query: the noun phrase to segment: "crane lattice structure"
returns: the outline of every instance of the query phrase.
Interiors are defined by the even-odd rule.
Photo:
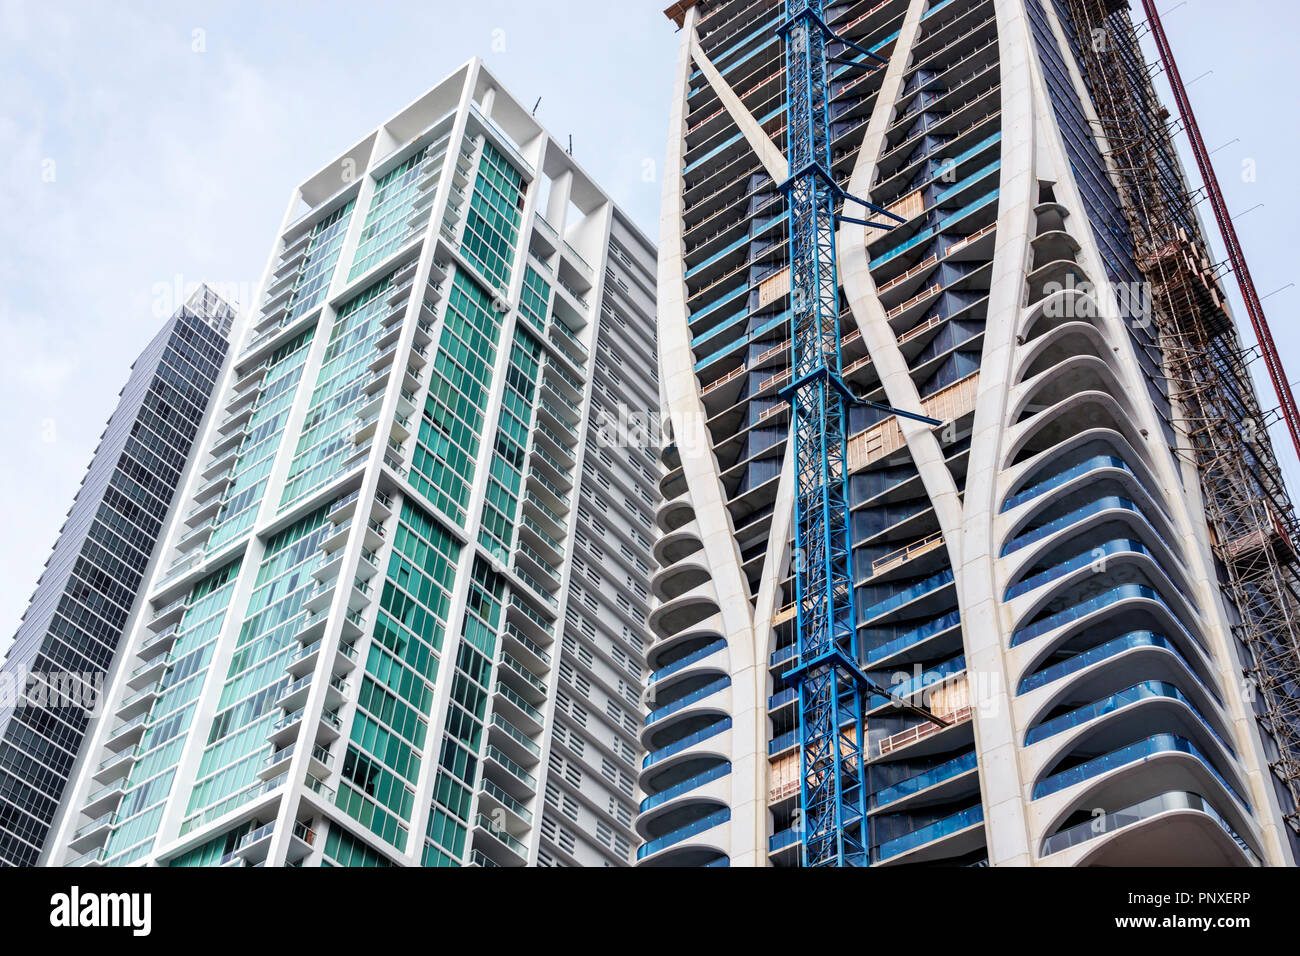
[[[796,665],[784,676],[799,689],[802,866],[863,866],[869,864],[864,707],[865,694],[889,695],[860,670],[856,635],[846,459],[848,406],[864,403],[936,426],[940,421],[857,399],[842,380],[839,292],[835,258],[836,219],[884,229],[905,221],[873,204],[845,193],[831,174],[829,117],[830,63],[871,70],[888,61],[833,32],[823,18],[823,0],[787,0],[785,17],[776,28],[785,40],[787,95],[787,153],[789,177],[782,187],[789,207],[789,229],[792,379],[782,394],[791,402],[795,461],[794,568],[797,633]],[[848,203],[858,204],[890,221],[869,221],[836,214],[836,207]]]

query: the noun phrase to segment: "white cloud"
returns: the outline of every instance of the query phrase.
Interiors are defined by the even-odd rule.
[[[522,100],[545,94],[538,116],[560,136],[574,131],[578,157],[645,225],[657,222],[658,187],[639,182],[642,153],[661,162],[668,82],[678,37],[656,11],[557,0],[551,5],[485,0],[461,6],[324,0],[312,5],[193,0],[135,4],[0,0],[0,297],[0,439],[10,456],[0,463],[0,523],[7,535],[0,553],[0,647],[19,619],[132,361],[160,324],[154,312],[156,286],[210,279],[250,290],[256,286],[292,187],[476,52]],[[630,46],[608,41],[619,26],[643,34]],[[55,182],[41,182],[44,159],[54,159]],[[192,51],[194,28],[203,28],[206,52]],[[491,49],[496,29],[505,30],[506,50]],[[581,71],[555,68],[591,56]],[[55,422],[55,441],[44,441],[43,424]]]
[[[10,546],[0,558],[0,643],[8,642],[133,360],[160,324],[151,307],[155,286],[180,274],[190,283],[207,278],[254,287],[277,212],[274,202],[258,214],[247,208],[260,197],[246,182],[263,140],[285,119],[262,71],[228,48],[197,55],[190,51],[188,32],[122,8],[92,8],[76,18],[42,6],[8,3],[0,8],[0,180],[0,339],[0,400],[10,412],[0,420],[0,441],[16,455],[1,471],[0,517]],[[45,159],[53,159],[53,182],[42,181]],[[280,180],[273,190],[281,196],[292,183]]]

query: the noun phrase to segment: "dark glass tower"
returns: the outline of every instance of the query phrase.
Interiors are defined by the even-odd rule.
[[[184,475],[192,444],[224,362],[234,309],[206,287],[202,287],[172,316],[137,359],[75,499],[0,673],[0,865],[35,865],[77,756],[176,490]]]

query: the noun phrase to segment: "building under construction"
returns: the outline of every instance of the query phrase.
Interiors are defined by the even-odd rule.
[[[1182,458],[1199,483],[1224,594],[1249,680],[1287,821],[1300,833],[1300,622],[1297,585],[1296,514],[1269,437],[1269,426],[1280,416],[1300,455],[1300,416],[1164,30],[1152,0],[1142,0],[1145,22],[1135,25],[1128,3],[1111,0],[1068,0],[1076,31],[1096,41],[1075,45],[1115,176],[1138,266],[1151,293],[1151,317],[1158,331],[1158,350],[1181,413]],[[1234,275],[1258,345],[1245,347],[1228,308],[1219,278]],[[1195,210],[1201,199],[1208,199],[1229,258],[1216,264]],[[1277,412],[1262,409],[1249,374],[1254,361],[1263,360],[1278,399]],[[1188,136],[1202,185],[1194,190],[1186,181],[1172,141],[1179,131]],[[1176,118],[1158,99],[1150,79],[1163,68],[1178,109]],[[1139,45],[1140,32],[1150,32],[1161,58],[1156,66],[1146,63]]]
[[[1263,359],[1278,393],[1280,413],[1300,451],[1300,419],[1154,9],[1098,0],[685,0],[665,12],[682,34],[669,129],[658,273],[660,380],[666,430],[650,625],[651,709],[644,728],[639,865],[1294,865],[1299,827],[1295,520],[1249,371]],[[1138,38],[1150,29],[1178,104],[1177,118],[1159,104]],[[1245,348],[1224,298],[1228,271],[1236,276],[1258,346]],[[1194,208],[1208,198],[1229,254],[1216,264]],[[1189,135],[1203,186],[1188,183],[1172,142]]]

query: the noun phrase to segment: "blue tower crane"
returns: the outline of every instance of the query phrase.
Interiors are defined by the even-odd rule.
[[[791,382],[781,393],[791,404],[795,458],[794,549],[797,644],[795,666],[783,676],[798,687],[801,768],[800,825],[803,866],[853,866],[869,864],[866,806],[864,698],[868,693],[892,697],[860,670],[854,602],[846,453],[849,405],[862,404],[937,426],[940,421],[857,398],[842,379],[835,245],[836,219],[886,229],[905,220],[840,188],[831,174],[828,63],[873,70],[888,60],[835,33],[824,21],[822,0],[786,0],[786,15],[776,28],[786,42],[788,180],[782,186],[788,202],[792,362]],[[855,219],[835,212],[837,202],[861,206],[885,220]],[[942,724],[926,709],[898,702]]]

